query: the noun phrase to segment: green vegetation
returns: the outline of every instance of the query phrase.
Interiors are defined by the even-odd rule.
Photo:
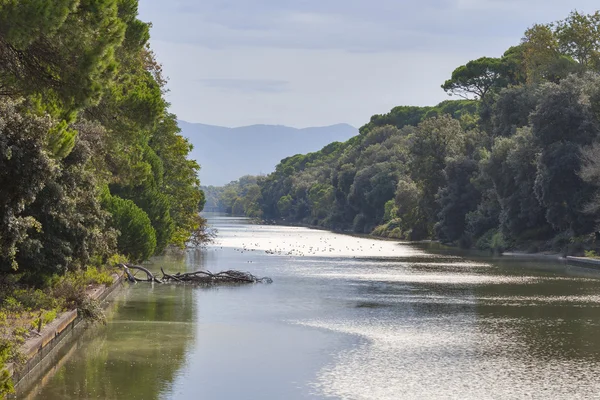
[[[506,51],[501,58],[484,57],[458,67],[441,87],[450,94],[461,96],[463,100],[446,101],[434,107],[396,107],[387,114],[374,116],[360,130],[360,134],[344,143],[332,143],[317,152],[283,159],[270,176],[255,179],[260,191],[248,196],[239,183],[232,183],[224,189],[212,188],[215,204],[227,205],[224,210],[235,212],[261,210],[265,219],[282,220],[409,240],[438,239],[442,242],[500,252],[512,248],[534,251],[553,250],[572,253],[595,247],[594,233],[600,214],[600,40],[600,11],[590,16],[573,12],[565,20],[545,25],[535,25],[526,31],[522,42]],[[240,202],[244,207],[229,207]]]
[[[205,200],[197,177],[199,164],[186,158],[192,147],[179,133],[175,116],[168,112],[168,103],[164,100],[165,82],[161,69],[148,45],[150,25],[137,19],[137,0],[109,0],[81,2],[74,0],[36,1],[7,1],[0,3],[0,188],[0,278],[4,284],[2,309],[8,322],[1,338],[10,341],[21,335],[16,330],[29,327],[10,324],[25,313],[43,311],[37,318],[43,324],[61,310],[73,306],[84,307],[84,299],[69,301],[91,279],[103,283],[101,268],[117,254],[122,254],[135,261],[142,261],[170,246],[183,247],[210,239],[205,222],[198,214]],[[16,287],[32,295],[38,291],[57,294],[56,303],[25,304],[12,292]],[[4,345],[0,364],[11,358],[14,351]]]
[[[86,288],[90,285],[107,285],[113,282],[113,268],[101,268],[91,267],[86,270],[69,272],[60,277],[55,277],[55,282],[42,289],[35,289],[19,282],[18,276],[12,275],[3,275],[0,281],[0,302],[2,306],[0,313],[0,366],[10,362],[19,364],[25,361],[24,356],[20,353],[19,348],[23,343],[46,325],[51,322],[61,313],[68,310],[78,309],[85,318],[103,322],[104,315],[97,301],[91,300],[86,294]],[[12,383],[3,367],[0,377],[0,393],[4,395],[12,391]]]
[[[205,210],[216,212],[222,212],[238,216],[246,216],[256,218],[262,218],[263,214],[260,207],[261,197],[261,189],[258,183],[261,178],[259,177],[247,175],[222,187],[217,187],[213,186],[201,187],[206,196]]]

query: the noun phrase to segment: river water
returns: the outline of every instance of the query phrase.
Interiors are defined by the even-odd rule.
[[[295,227],[252,225],[241,219],[216,217],[209,219],[218,230],[217,243],[202,251],[190,251],[184,258],[166,257],[155,259],[148,267],[157,271],[162,266],[168,271],[238,269],[273,278],[274,283],[239,287],[201,288],[139,283],[119,292],[111,301],[108,325],[89,328],[55,355],[55,365],[31,387],[19,391],[18,398],[45,399],[296,399],[497,399],[527,398],[554,399],[600,398],[600,281],[595,273],[547,261],[466,257],[422,245],[400,244]]]

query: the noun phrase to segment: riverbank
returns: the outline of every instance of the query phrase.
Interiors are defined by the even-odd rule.
[[[585,275],[570,266],[521,257],[460,257],[431,242],[407,245],[391,241],[378,241],[301,228],[249,225],[245,219],[217,218],[210,222],[219,230],[218,242],[203,251],[187,251],[185,258],[165,257],[153,259],[150,270],[187,271],[242,268],[258,276],[273,276],[276,283],[204,290],[186,285],[134,285],[113,297],[107,326],[78,331],[46,359],[42,374],[31,374],[32,386],[18,386],[18,398],[49,400],[154,398],[186,400],[258,398],[267,400],[312,398],[319,400],[334,398],[396,399],[401,392],[407,398],[451,397],[458,392],[466,400],[486,398],[491,391],[504,398],[526,398],[532,389],[548,398],[574,397],[589,398],[599,388],[594,378],[600,369],[600,326],[596,323],[600,310],[598,271]],[[282,256],[265,253],[265,249],[281,249]],[[429,245],[439,251],[422,250]]]
[[[2,386],[3,396],[11,392],[14,386],[28,374],[81,322],[86,319],[102,320],[103,312],[98,304],[118,287],[123,275],[118,272],[110,273],[93,270],[88,272],[73,273],[45,291],[20,287],[17,282],[3,286],[3,303],[0,312],[1,318],[3,359],[0,368],[2,372]]]
[[[462,256],[469,256],[488,257],[495,254],[498,257],[506,257],[518,259],[557,261],[576,266],[594,270],[600,270],[600,259],[573,255],[566,255],[562,252],[543,251],[533,252],[521,251],[517,249],[496,254],[491,249],[463,248],[457,245],[454,246],[442,243],[436,240],[407,241],[401,239],[373,234],[358,233],[347,230],[339,230],[298,222],[291,222],[284,220],[271,220],[249,219],[253,224],[274,225],[297,227],[301,227],[355,237],[368,238],[378,240],[395,242],[416,245],[425,245],[430,250],[436,247],[443,251],[454,252]],[[522,244],[521,248],[528,248],[528,244]],[[582,250],[576,253],[585,253]]]

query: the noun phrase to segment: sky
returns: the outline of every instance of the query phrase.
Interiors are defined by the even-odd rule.
[[[140,0],[140,19],[152,23],[151,44],[169,80],[167,99],[171,104],[171,109],[181,120],[231,127],[259,124],[281,124],[300,128],[346,123],[359,127],[368,122],[372,114],[382,114],[399,105],[433,105],[450,98],[440,87],[456,67],[483,56],[498,57],[511,46],[519,43],[526,29],[536,23],[545,23],[563,19],[574,9],[589,14],[600,8],[596,0],[311,0]]]

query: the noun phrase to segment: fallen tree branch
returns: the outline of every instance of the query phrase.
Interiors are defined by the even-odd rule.
[[[140,266],[129,264],[120,264],[124,269],[127,279],[131,282],[146,282],[169,283],[173,282],[178,283],[188,283],[200,285],[240,284],[263,283],[272,283],[272,279],[268,277],[258,277],[248,272],[244,272],[235,270],[230,270],[219,272],[215,274],[207,270],[202,270],[191,272],[171,274],[165,272],[161,266],[162,279],[158,279],[152,272],[145,268]],[[136,277],[132,270],[137,271],[143,271],[146,275],[146,279]]]
[[[205,285],[232,284],[257,283],[272,283],[272,279],[267,277],[258,277],[248,272],[236,271],[234,270],[224,271],[214,274],[209,271],[197,271],[184,273],[168,274],[161,268],[163,275],[162,279],[165,283],[171,280],[178,282]]]
[[[122,268],[123,267],[129,281],[132,282],[151,282],[164,283],[160,279],[156,278],[149,270],[143,267],[135,265],[129,264],[121,264]],[[137,278],[130,270],[138,270],[143,272],[147,274],[147,279]]]

